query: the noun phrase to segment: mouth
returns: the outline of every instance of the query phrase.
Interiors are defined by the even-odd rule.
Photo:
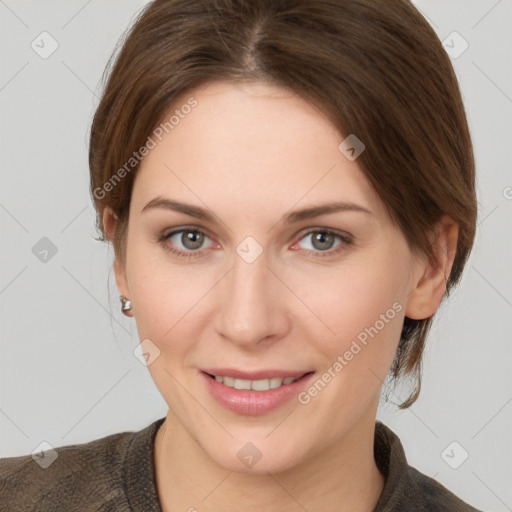
[[[279,370],[254,372],[250,373],[224,369],[200,371],[204,378],[208,391],[215,400],[226,408],[239,414],[254,416],[269,412],[283,405],[298,394],[302,390],[313,375],[314,371],[302,372],[292,372]]]
[[[265,379],[250,380],[248,379],[235,378],[227,376],[212,375],[207,374],[212,378],[226,386],[239,390],[267,391],[271,389],[276,389],[284,385],[290,384],[300,379],[304,375],[297,377],[273,377]]]

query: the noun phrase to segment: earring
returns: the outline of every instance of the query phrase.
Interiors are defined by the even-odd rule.
[[[125,296],[121,295],[119,298],[122,304],[121,309],[122,313],[126,315],[127,316],[129,316],[128,313],[132,308],[132,304],[131,300],[127,299]]]

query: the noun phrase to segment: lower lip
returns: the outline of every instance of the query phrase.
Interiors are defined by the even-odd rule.
[[[304,387],[306,382],[313,376],[313,373],[308,373],[296,381],[267,391],[239,390],[225,385],[217,381],[204,372],[201,372],[203,377],[206,381],[207,388],[216,401],[228,409],[234,412],[251,416],[255,416],[267,413],[280,407],[294,397],[296,397]]]

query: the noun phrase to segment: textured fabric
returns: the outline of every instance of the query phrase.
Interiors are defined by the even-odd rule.
[[[377,466],[386,479],[385,487],[373,512],[480,512],[457,497],[438,482],[408,465],[402,445],[397,435],[381,422],[377,421],[374,448],[374,454]]]
[[[153,451],[155,434],[165,418],[161,418],[139,432],[123,432],[86,443],[56,448],[58,456],[48,468],[42,469],[30,455],[0,459],[0,512],[54,512],[58,511],[103,512],[161,512],[155,481]],[[452,512],[479,512],[462,501],[440,484],[408,465],[400,440],[388,427],[377,420],[374,448],[376,462],[379,469],[386,478],[385,486],[374,512],[422,512],[427,511]]]

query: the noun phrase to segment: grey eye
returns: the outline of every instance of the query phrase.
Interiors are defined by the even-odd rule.
[[[302,249],[305,249],[309,251],[324,252],[328,252],[344,242],[344,238],[340,235],[326,230],[319,230],[311,231],[303,236],[299,243]]]
[[[203,245],[205,237],[203,233],[191,230],[183,230],[181,237],[181,242],[184,247],[189,250],[194,250],[198,249]]]
[[[323,251],[331,249],[334,245],[335,239],[337,237],[329,233],[318,231],[320,232],[316,232],[310,233],[312,245],[316,250]]]

